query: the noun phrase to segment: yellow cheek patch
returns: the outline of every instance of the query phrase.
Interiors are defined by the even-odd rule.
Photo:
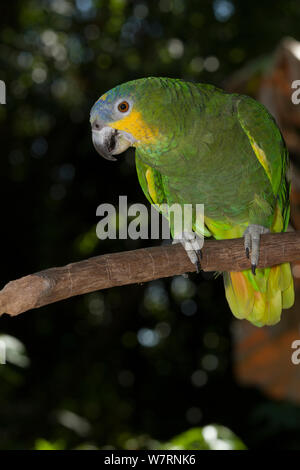
[[[124,118],[110,124],[110,127],[130,133],[131,133],[136,140],[142,143],[150,143],[154,141],[157,137],[159,133],[157,128],[153,128],[148,126],[143,119],[140,112],[133,110],[128,114]]]
[[[145,175],[146,177],[149,194],[153,202],[156,203],[158,202],[157,196],[155,188],[155,184],[154,177],[152,170],[149,168],[148,168]]]

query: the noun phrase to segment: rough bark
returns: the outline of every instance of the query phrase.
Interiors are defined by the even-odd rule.
[[[12,315],[17,315],[23,312],[71,297],[115,286],[145,282],[156,279],[195,271],[195,267],[191,263],[181,245],[167,245],[118,253],[102,255],[64,266],[47,269],[10,282],[0,291],[0,314],[5,313]],[[245,254],[242,239],[221,240],[206,240],[203,249],[202,270],[207,271],[241,271],[250,267],[250,263]],[[259,267],[266,267],[289,261],[300,261],[300,232],[288,232],[280,234],[268,234],[261,237],[261,245]]]

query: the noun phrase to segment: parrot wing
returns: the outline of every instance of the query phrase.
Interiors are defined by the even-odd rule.
[[[168,189],[168,184],[165,183],[163,177],[159,171],[147,165],[136,154],[136,166],[138,179],[143,191],[150,203],[165,217],[166,217],[170,224],[171,235],[174,236],[174,228],[171,220],[170,219],[169,206],[176,202],[169,192]],[[205,225],[196,219],[193,222],[193,229],[198,235],[202,235],[206,237],[210,237],[211,233]]]
[[[157,170],[145,164],[141,159],[136,156],[136,166],[139,183],[145,195],[150,203],[165,217],[169,220],[169,216],[167,208],[165,206],[168,202],[165,192],[161,173]]]
[[[255,277],[251,271],[224,273],[224,281],[226,297],[233,313],[238,318],[246,318],[255,325],[259,326],[276,324],[280,319],[282,309],[289,308],[294,304],[294,294],[293,281],[290,264],[285,262],[284,264],[263,269],[258,269]],[[288,164],[288,153],[282,136],[273,118],[262,105],[248,97],[242,97],[237,103],[237,111],[240,124],[248,138],[255,154],[266,173],[271,185],[274,194],[277,199],[271,230],[275,232],[286,231],[289,219],[289,199],[290,185],[285,177]]]
[[[161,173],[157,170],[145,164],[140,158],[136,157],[136,166],[138,178],[140,184],[144,193],[151,204],[156,205],[167,203],[167,198],[165,194],[162,179]]]
[[[248,138],[256,156],[266,173],[278,202],[276,210],[281,212],[282,220],[280,224],[280,214],[275,214],[275,221],[272,227],[272,231],[279,231],[286,230],[289,218],[289,199],[290,185],[286,178],[286,172],[288,165],[288,152],[286,148],[285,143],[273,117],[269,113],[261,104],[249,97],[244,97],[238,101],[237,108],[238,117],[240,124]]]

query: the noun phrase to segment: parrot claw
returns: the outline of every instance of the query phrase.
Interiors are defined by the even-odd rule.
[[[254,276],[256,273],[256,268],[258,264],[259,259],[260,237],[263,234],[270,232],[270,230],[263,226],[254,224],[250,224],[247,228],[244,233],[244,244],[246,255],[249,260],[250,257],[251,265],[251,270]],[[251,251],[251,259],[250,256],[250,249]]]
[[[199,260],[198,260],[195,265],[196,265],[196,273],[199,274],[201,270],[201,264]],[[197,255],[198,257],[198,254]]]
[[[181,243],[183,246],[191,262],[195,265],[197,274],[201,272],[201,265],[202,253],[197,235],[193,232],[184,232],[178,237],[174,238],[172,244],[176,244]]]

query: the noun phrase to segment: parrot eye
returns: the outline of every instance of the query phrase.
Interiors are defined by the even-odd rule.
[[[123,113],[127,112],[129,108],[129,105],[127,101],[125,101],[121,102],[118,106],[118,110]]]

